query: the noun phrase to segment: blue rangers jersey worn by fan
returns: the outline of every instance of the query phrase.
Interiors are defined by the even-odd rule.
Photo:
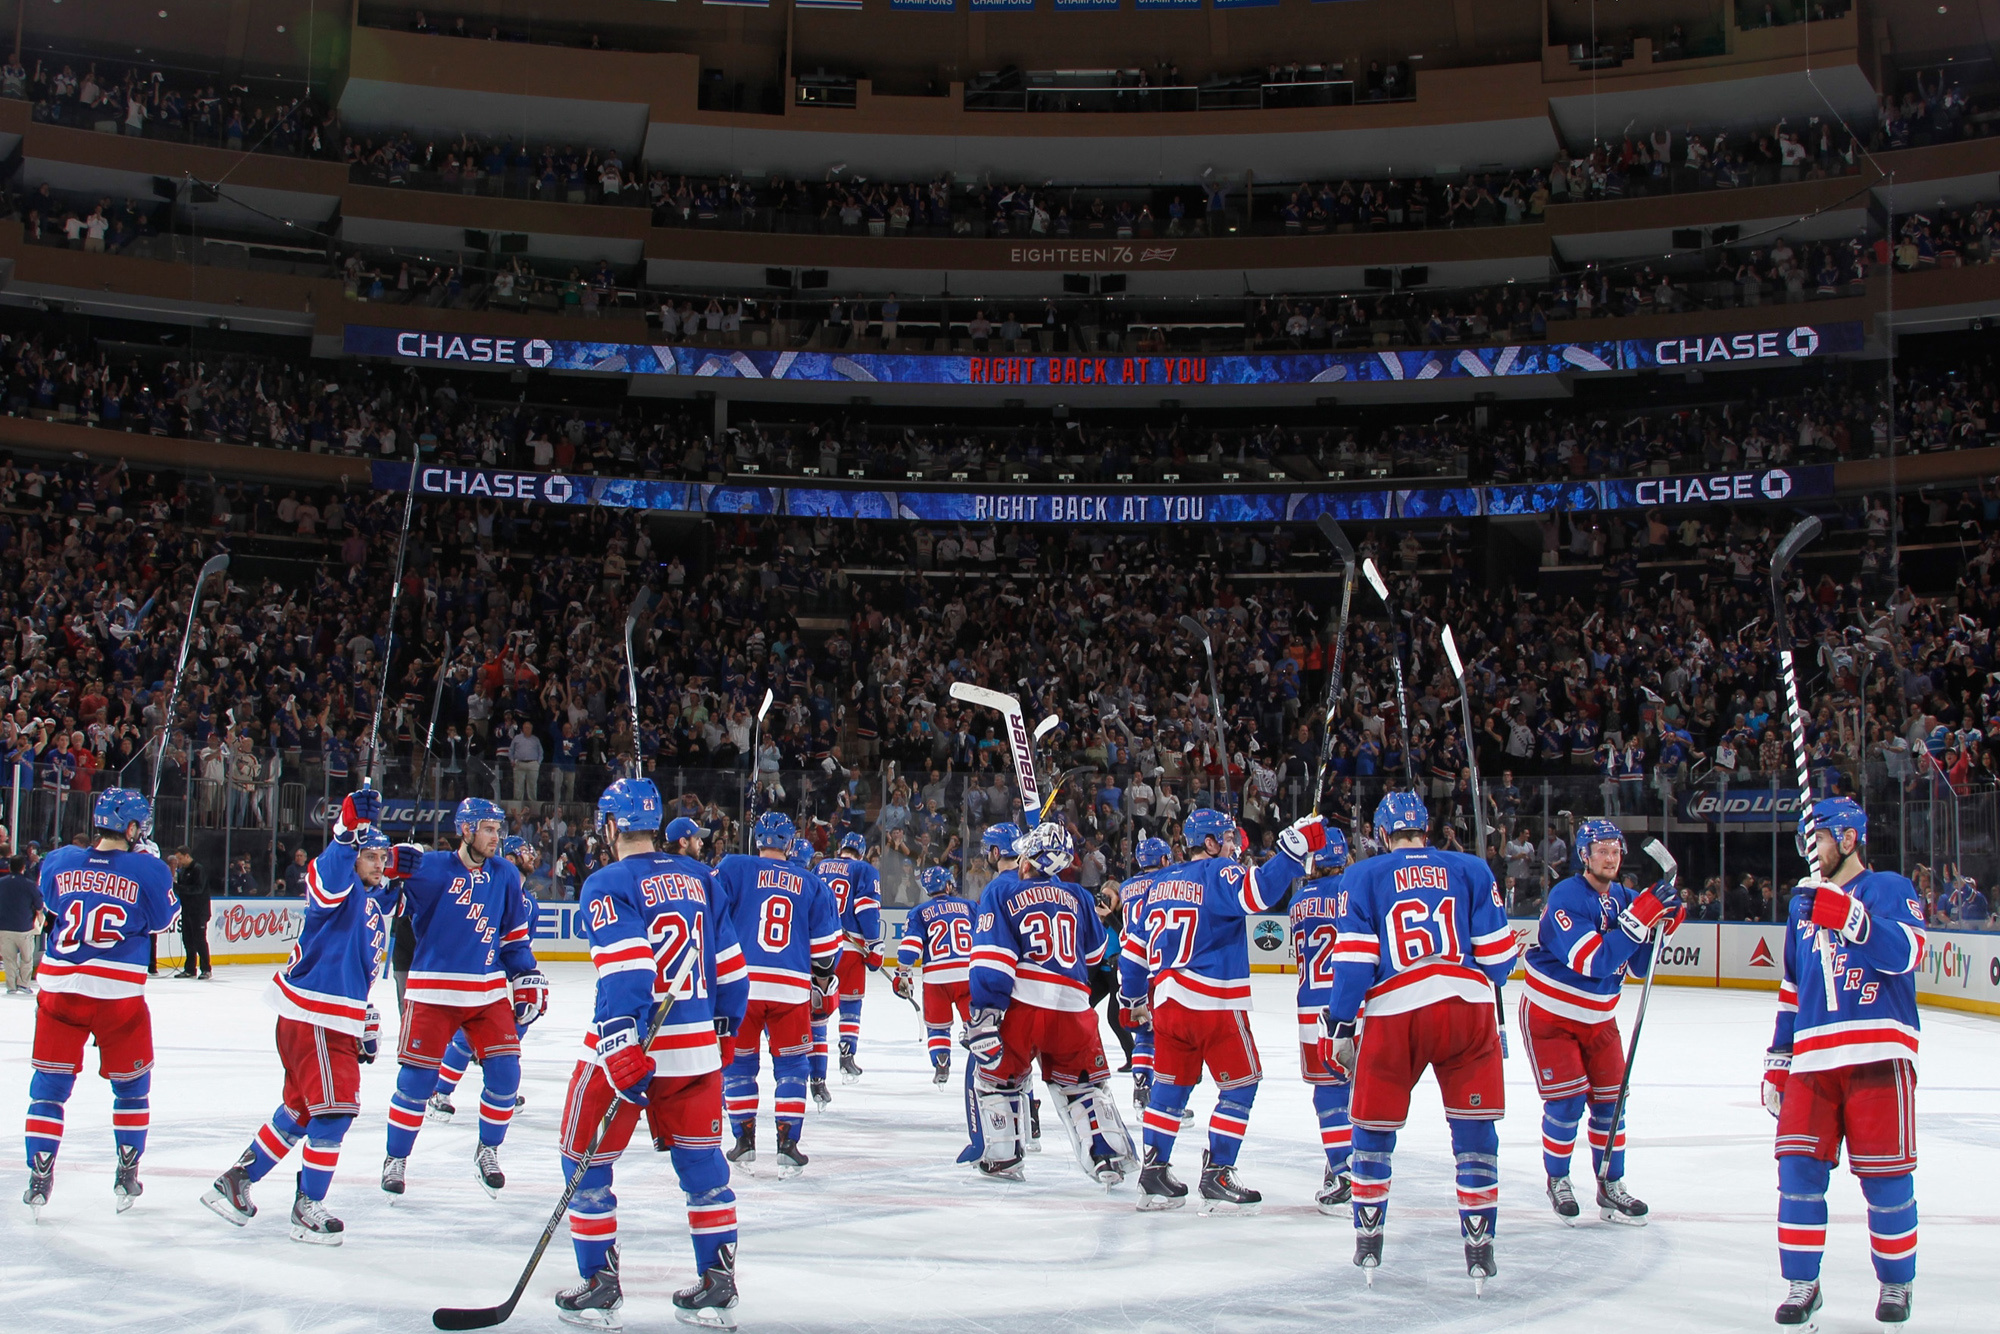
[[[1006,1009],[1013,1000],[1050,1010],[1082,1012],[1090,1008],[1089,972],[1103,957],[1108,943],[1092,902],[1075,886],[1059,880],[1027,880],[1002,874],[989,883],[982,895],[975,918],[969,982],[971,1007]]]
[[[1773,1047],[1792,1051],[1792,1073],[1842,1068],[1885,1060],[1917,1060],[1919,1035],[1915,972],[1925,949],[1924,912],[1913,883],[1891,872],[1867,871],[1841,887],[1867,909],[1867,935],[1856,945],[1834,930],[1816,927],[1811,920],[1813,896],[1805,892],[1794,896],[1785,940],[1784,967]]]
[[[1144,914],[1146,897],[1155,878],[1171,868],[1164,866],[1135,874],[1121,885],[1119,892],[1121,915],[1118,970],[1120,1001],[1136,1002],[1146,997],[1149,984],[1149,974]]]
[[[819,877],[783,860],[737,854],[725,857],[714,873],[748,971],[749,999],[792,1005],[809,1001],[813,964],[829,969],[840,954],[842,936],[832,893]]]
[[[65,845],[41,862],[39,885],[44,904],[57,919],[36,977],[44,991],[115,1000],[142,995],[147,976],[151,934],[171,927],[179,917],[179,905],[172,886],[172,872],[159,857],[131,851],[105,851]]]
[[[926,986],[967,982],[973,945],[973,904],[952,894],[942,894],[921,904],[907,914],[896,960],[903,967],[920,966]]]
[[[1518,950],[1492,871],[1475,856],[1427,847],[1397,849],[1355,864],[1343,874],[1340,931],[1334,954],[1334,988],[1328,1011],[1335,1022],[1352,1021],[1365,1001],[1370,1016],[1407,1012],[1448,998],[1491,1004],[1496,986],[1504,984]]]
[[[1151,1000],[1154,1005],[1170,1000],[1196,1010],[1250,1010],[1247,915],[1272,911],[1303,871],[1302,863],[1280,850],[1261,867],[1251,868],[1224,858],[1202,857],[1156,871],[1142,907]]]
[[[597,979],[593,1019],[585,1034],[586,1060],[598,1065],[597,1036],[613,1019],[630,1018],[643,1035],[686,961],[686,950],[696,950],[696,959],[650,1049],[658,1077],[698,1076],[722,1068],[715,1019],[721,1016],[733,1027],[744,1017],[748,996],[748,973],[729,913],[719,911],[713,873],[684,858],[652,852],[623,858],[590,874],[581,890],[577,916],[584,922]]]
[[[425,854],[403,887],[403,910],[411,919],[416,941],[404,999],[457,1007],[476,1007],[509,997],[509,978],[538,968],[528,942],[530,918],[517,867],[500,857],[487,858],[478,868],[468,868],[456,851],[435,851]]]
[[[1644,977],[1652,962],[1652,945],[1635,942],[1618,924],[1619,917],[1638,895],[1615,881],[1600,893],[1580,873],[1560,881],[1549,893],[1539,925],[1536,943],[1528,950],[1525,962],[1528,1003],[1549,1013],[1586,1024],[1603,1023],[1613,1019],[1625,977]]]
[[[284,1017],[359,1037],[364,1033],[369,992],[378,976],[399,894],[392,881],[370,889],[355,872],[356,846],[334,841],[307,866],[304,926],[287,962],[275,973],[265,993],[265,1002]]]
[[[863,859],[841,856],[832,856],[821,859],[813,869],[832,892],[848,950],[865,955],[878,939],[880,932],[880,876],[876,867]]]
[[[1338,940],[1342,875],[1338,874],[1309,880],[1300,885],[1293,897],[1290,912],[1290,928],[1298,975],[1296,1002],[1301,1043],[1316,1043],[1319,1035],[1319,1015],[1331,1001],[1335,977],[1334,961]]]

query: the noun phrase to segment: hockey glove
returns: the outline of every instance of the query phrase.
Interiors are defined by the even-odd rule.
[[[1635,942],[1644,943],[1655,924],[1681,906],[1679,891],[1671,880],[1662,880],[1636,897],[1618,918],[1620,929]]]
[[[907,967],[898,967],[892,978],[892,991],[898,997],[906,1000],[913,999],[914,985],[911,972]]]
[[[885,948],[879,941],[868,946],[865,955],[865,966],[870,971],[879,972],[883,966],[885,955]]]
[[[538,971],[529,971],[518,975],[511,980],[512,1002],[516,1022],[519,1027],[525,1028],[546,1013],[550,998],[550,986],[546,977]]]
[[[1329,1012],[1323,1010],[1320,1016],[1319,1057],[1324,1068],[1338,1083],[1345,1084],[1352,1080],[1357,1054],[1357,1024],[1353,1021],[1334,1021]]]
[[[722,1066],[727,1067],[732,1063],[735,1055],[736,1046],[733,1021],[725,1016],[717,1016],[714,1020]]]
[[[975,1062],[982,1067],[990,1069],[998,1064],[1002,1057],[1003,1045],[999,1030],[1005,1012],[995,1008],[983,1008],[972,1012],[968,1033],[967,1046]]]
[[[369,1004],[366,1008],[363,1032],[359,1040],[359,1061],[364,1064],[374,1063],[379,1051],[380,1027],[380,1013],[374,1005]]]
[[[636,1021],[628,1016],[610,1021],[599,1037],[596,1050],[618,1098],[639,1106],[648,1104],[647,1090],[654,1077],[654,1064],[649,1054],[642,1050]]]
[[[353,844],[362,830],[374,823],[380,814],[383,802],[382,793],[371,788],[361,788],[344,798],[334,832],[335,841],[344,844]]]
[[[812,974],[811,985],[810,1010],[811,1018],[815,1021],[827,1019],[837,1010],[839,997],[839,979],[837,974],[830,969],[824,973],[816,971]]]
[[[1128,1030],[1150,1027],[1150,1007],[1146,997],[1132,999],[1120,996],[1120,1024]]]
[[[1811,920],[1815,926],[1833,930],[1854,945],[1865,943],[1870,933],[1870,919],[1867,909],[1860,899],[1828,883],[1820,882],[1816,887],[1812,903]]]
[[[1780,1117],[1783,1098],[1788,1084],[1792,1060],[1792,1051],[1773,1048],[1767,1051],[1764,1061],[1764,1072],[1760,1088],[1762,1103],[1774,1118]]]
[[[391,848],[385,861],[385,875],[391,879],[406,879],[415,874],[426,852],[419,844],[397,844]]]
[[[1311,854],[1323,849],[1327,845],[1326,826],[1322,816],[1306,816],[1296,821],[1279,835],[1278,842],[1280,849],[1295,860],[1303,864]]]

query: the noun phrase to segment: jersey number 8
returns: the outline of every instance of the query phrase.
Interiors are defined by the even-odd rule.
[[[764,948],[771,952],[783,951],[790,942],[793,916],[793,905],[789,899],[774,896],[765,900],[760,913],[759,939]]]

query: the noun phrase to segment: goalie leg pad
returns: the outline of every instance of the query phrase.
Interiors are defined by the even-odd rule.
[[[1025,1077],[1003,1082],[980,1077],[976,1082],[976,1104],[980,1122],[981,1140],[979,1157],[984,1163],[995,1164],[1017,1161],[1023,1156],[1021,1129],[1022,1105],[1027,1083]]]
[[[1096,1179],[1100,1164],[1107,1159],[1120,1173],[1129,1174],[1138,1168],[1138,1160],[1129,1131],[1123,1122],[1115,1101],[1102,1084],[1050,1085],[1059,1105],[1060,1115],[1079,1163],[1086,1174]]]

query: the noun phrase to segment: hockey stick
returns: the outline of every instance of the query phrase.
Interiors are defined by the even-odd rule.
[[[1641,997],[1626,1055],[1623,1075],[1614,1108],[1598,1173],[1600,1188],[1609,1178],[1609,1169],[1620,1131],[1631,1080],[1631,1073],[1658,964],[1659,945],[1663,943],[1665,922],[1663,917],[1649,932],[1649,942],[1653,951],[1641,989]],[[1678,864],[1660,839],[1650,839],[1644,849],[1660,866],[1667,881],[1677,882]]]
[[[423,781],[432,760],[436,724],[441,705],[442,691],[450,660],[451,648],[451,632],[447,629],[438,665],[432,706],[425,736],[424,748],[415,777],[413,792],[414,803],[412,823],[413,833],[417,824],[415,817],[423,802]],[[436,822],[434,817],[434,840]]]
[[[1005,721],[1022,805],[1023,819],[1030,830],[1040,823],[1042,800],[1034,762],[1033,740],[1026,726],[1019,700],[1014,696],[966,682],[952,682],[949,693],[955,699],[999,712]]]
[[[1099,772],[1099,766],[1092,764],[1084,764],[1067,769],[1053,779],[1049,792],[1044,800],[1039,813],[1038,821],[1048,817],[1059,799],[1062,789],[1068,782],[1085,774]]]
[[[369,732],[369,764],[377,774],[383,774],[386,787],[386,774],[379,750],[379,727],[386,700],[394,654],[394,638],[417,484],[421,471],[421,442],[414,446],[398,548],[387,626],[385,632],[380,686]]]
[[[1486,864],[1486,827],[1481,806],[1482,796],[1475,746],[1472,736],[1472,718],[1464,666],[1457,649],[1451,628],[1447,624],[1442,631],[1442,643],[1450,666],[1459,684],[1461,711],[1465,735],[1464,747],[1471,775],[1476,853],[1482,865]],[[1503,1060],[1507,1055],[1505,1007],[1500,984],[1496,981],[1492,986],[1497,1029],[1500,1038]]]
[[[638,777],[643,773],[643,750],[641,741],[636,662],[633,637],[636,624],[645,608],[646,596],[643,589],[632,601],[624,624],[624,645],[628,671],[627,698],[634,751],[631,776]]]
[[[1318,522],[1319,529],[1343,560],[1341,604],[1322,714],[1322,739],[1314,774],[1311,814],[1319,815],[1324,785],[1324,776],[1330,760],[1333,741],[1333,721],[1341,690],[1344,642],[1349,619],[1355,569],[1355,549],[1331,516],[1322,515]]]
[[[1821,867],[1811,819],[1813,799],[1810,784],[1810,767],[1789,617],[1784,605],[1784,579],[1798,553],[1822,534],[1822,523],[1816,516],[1808,516],[1790,530],[1772,555],[1770,589],[1781,680],[1784,688],[1787,720],[1791,736],[1794,771],[1802,803],[1805,826],[1802,837],[1803,853],[1814,880],[1822,879],[1826,868]],[[1824,930],[1815,931],[1816,951],[1819,955],[1827,996],[1838,995],[1832,947]]]
[[[753,851],[751,822],[747,815],[749,808],[754,807],[760,775],[761,732],[764,720],[772,705],[774,698],[774,691],[768,687],[755,714],[752,737],[750,796],[746,808],[746,817],[743,821],[746,852]]]
[[[614,1089],[610,1104],[575,1169],[570,1175],[563,1192],[510,1296],[498,1306],[481,1308],[439,1308],[433,1311],[433,1327],[446,1331],[462,1331],[489,1328],[509,1320],[561,1223],[602,1141],[620,1110],[620,1101]],[[664,1001],[654,1011],[641,1050],[650,1053],[651,1044],[700,961],[702,952],[690,946],[684,949],[685,959],[668,988]]]
[[[1382,603],[1390,621],[1391,644],[1400,728],[1402,732],[1402,750],[1406,781],[1411,792],[1417,792],[1412,753],[1413,732],[1407,708],[1405,683],[1399,640],[1400,632],[1394,607],[1388,590],[1372,559],[1362,561],[1362,573]]]
[[[1216,675],[1212,640],[1205,626],[1191,615],[1184,615],[1178,619],[1180,627],[1202,644],[1206,659],[1208,688],[1216,732],[1216,747],[1220,757],[1222,792],[1225,810],[1229,791],[1229,772],[1230,758]]]
[[[231,558],[226,554],[218,554],[204,563],[200,570],[190,601],[187,623],[179,653],[174,679],[163,720],[159,752],[155,759],[148,804],[156,804],[164,758],[173,727],[179,695],[192,640],[195,621],[203,588],[210,577],[227,571]]]

